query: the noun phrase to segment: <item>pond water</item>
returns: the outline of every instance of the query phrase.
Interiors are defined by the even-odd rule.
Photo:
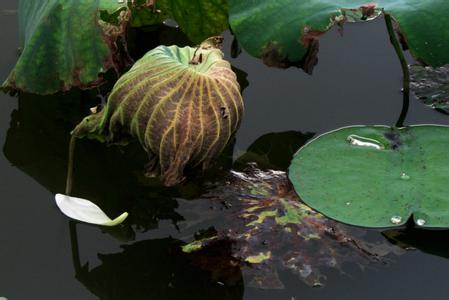
[[[43,97],[29,95],[11,96],[0,93],[0,142],[3,148],[0,158],[0,295],[11,299],[308,299],[448,299],[449,251],[449,233],[445,231],[429,234],[418,231],[406,232],[408,242],[418,249],[388,259],[388,263],[362,270],[351,264],[344,265],[345,275],[331,269],[322,271],[327,277],[324,287],[312,288],[303,283],[297,276],[286,271],[279,274],[285,289],[260,289],[249,286],[245,276],[238,274],[234,286],[228,286],[214,279],[212,275],[196,268],[171,250],[174,244],[191,241],[194,232],[213,226],[223,226],[219,217],[211,217],[199,196],[203,191],[201,178],[175,189],[164,189],[153,183],[142,183],[138,174],[142,163],[138,149],[107,148],[93,141],[81,141],[77,150],[74,193],[99,202],[111,216],[126,210],[137,213],[130,220],[132,226],[108,230],[84,224],[69,225],[69,220],[60,213],[54,202],[54,194],[64,190],[69,132],[95,102],[96,91],[72,91],[65,94]],[[311,136],[344,126],[359,124],[394,124],[400,113],[402,104],[400,65],[391,46],[382,19],[371,23],[345,26],[344,35],[333,30],[321,40],[319,62],[312,77],[295,68],[284,70],[270,68],[243,52],[237,59],[230,58],[231,36],[226,32],[224,51],[233,66],[247,73],[248,86],[243,91],[246,113],[235,143],[233,157],[239,158],[254,141],[268,133],[295,131]],[[5,79],[17,60],[17,50],[20,45],[17,26],[16,1],[2,0],[0,7],[0,79]],[[423,105],[412,97],[406,125],[428,123],[449,124],[449,118]],[[374,241],[385,241],[381,231],[367,230],[367,237]],[[168,41],[168,36],[160,34],[161,40]],[[77,240],[72,239],[75,227]],[[86,271],[99,267],[95,273]]]

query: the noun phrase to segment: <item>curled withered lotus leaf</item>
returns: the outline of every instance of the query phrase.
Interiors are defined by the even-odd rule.
[[[186,166],[194,167],[200,165],[207,167],[211,160],[221,152],[238,128],[243,112],[243,104],[239,85],[229,63],[223,59],[223,54],[219,47],[222,37],[212,37],[196,48],[171,46],[160,46],[148,52],[144,57],[137,61],[133,67],[117,81],[108,99],[106,106],[99,112],[86,117],[71,133],[77,137],[88,137],[112,143],[126,143],[133,138],[137,138],[149,156],[148,175],[160,175],[164,185],[172,186],[184,180],[183,172]]]

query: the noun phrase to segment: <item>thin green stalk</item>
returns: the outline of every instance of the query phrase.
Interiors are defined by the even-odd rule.
[[[405,119],[407,115],[409,107],[410,85],[410,75],[408,65],[404,55],[404,53],[398,40],[394,29],[391,15],[387,13],[384,13],[384,17],[391,42],[399,59],[401,65],[403,76],[403,86],[402,90],[403,96],[403,105],[401,113],[396,123],[395,127],[403,127]]]
[[[76,274],[81,270],[78,240],[77,236],[76,223],[75,221],[69,221],[69,227],[70,237],[72,252],[72,259]],[[76,137],[72,135],[70,139],[69,145],[68,164],[65,194],[70,196],[72,190],[73,176],[73,170],[74,156],[76,141]]]
[[[72,134],[69,144],[68,164],[65,194],[69,196],[71,195],[73,180],[73,170],[74,156],[76,141],[77,138],[73,135]]]

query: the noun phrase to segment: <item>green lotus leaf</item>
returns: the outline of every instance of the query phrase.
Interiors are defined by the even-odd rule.
[[[172,19],[176,21],[180,28],[188,37],[192,42],[199,43],[211,36],[220,34],[228,28],[228,9],[227,0],[191,0],[187,1],[181,0],[159,0],[155,1],[143,0],[135,0],[132,6],[132,12],[131,25],[135,27],[146,26],[161,23],[167,19]],[[154,5],[148,4],[154,1]]]
[[[449,227],[449,170],[447,145],[449,145],[449,127],[434,125],[418,125],[398,129],[381,126],[356,126],[344,128],[324,134],[308,143],[297,152],[289,168],[289,178],[301,199],[308,205],[329,217],[348,224],[369,227],[393,227],[404,225],[412,215],[416,226],[429,228],[442,227]]]
[[[72,132],[75,137],[87,137],[113,143],[126,143],[132,138],[137,138],[149,155],[148,176],[160,173],[163,183],[169,186],[174,185],[183,180],[183,171],[186,166],[194,167],[200,165],[207,167],[210,161],[222,151],[238,128],[243,112],[243,104],[238,83],[229,63],[223,59],[223,52],[209,42],[221,41],[221,38],[210,38],[197,48],[170,46],[160,46],[150,51],[117,81],[108,99],[106,107],[102,110],[85,118]]]
[[[449,114],[449,64],[438,68],[427,67],[416,65],[410,66],[411,82],[411,88],[418,98],[425,104],[431,107]]]
[[[142,0],[128,1],[115,1],[105,0],[93,1],[57,0],[27,1],[21,0],[19,4],[19,21],[23,50],[15,67],[1,88],[7,91],[22,91],[44,95],[68,90],[73,87],[90,88],[100,85],[103,81],[101,74],[111,69],[118,71],[131,64],[131,60],[126,52],[127,47],[126,43],[125,30],[128,23],[135,27],[160,24],[167,18],[175,19],[192,42],[198,43],[210,36],[220,34],[228,27],[227,16],[227,4],[225,0],[206,1],[202,0],[190,1],[169,0],[157,1]]]
[[[401,33],[402,41],[407,44],[414,57],[420,61],[433,66],[440,66],[449,62],[449,37],[447,13],[449,9],[449,2],[445,0],[378,0],[367,5],[368,1],[352,0],[289,0],[271,1],[267,0],[251,1],[229,0],[230,25],[241,46],[252,55],[262,58],[266,64],[283,67],[287,67],[293,64],[300,64],[305,70],[310,71],[316,61],[319,37],[335,25],[350,22],[370,20],[380,15],[383,9],[392,16],[398,24],[397,30]]]
[[[120,15],[123,19],[117,21],[119,25],[113,25],[100,20],[100,11],[108,11],[112,12],[124,6],[117,1],[101,0],[97,1],[53,0],[27,1],[21,0],[19,4],[19,28],[23,46],[22,52],[15,67],[2,87],[7,90],[17,90],[39,94],[51,94],[61,90],[66,91],[73,87],[89,88],[99,85],[102,81],[100,74],[112,68],[119,69],[128,64],[129,60],[127,55],[123,56],[119,54],[119,41],[124,33],[124,22],[126,22],[126,15]]]

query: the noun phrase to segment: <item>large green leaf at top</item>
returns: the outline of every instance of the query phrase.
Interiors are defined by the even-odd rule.
[[[347,21],[369,20],[378,16],[382,9],[391,14],[398,23],[400,31],[415,58],[430,65],[439,66],[449,62],[449,20],[446,15],[449,10],[449,0],[382,0],[372,1],[354,0],[284,0],[272,1],[268,0],[252,1],[229,0],[230,25],[241,45],[251,54],[258,57],[262,57],[267,64],[285,67],[302,61],[303,66],[309,64],[309,68],[314,64],[318,38],[335,24]]]
[[[322,135],[308,143],[297,152],[289,168],[289,178],[299,196],[305,203],[329,217],[348,224],[371,227],[392,227],[405,224],[412,214],[415,225],[423,227],[449,227],[449,166],[447,162],[449,158],[449,127],[434,125],[417,125],[398,129],[382,126],[356,126],[344,128]]]
[[[131,63],[127,52],[125,29],[129,23],[135,27],[161,24],[167,17],[176,20],[182,30],[193,42],[198,43],[211,36],[221,34],[228,26],[226,0],[197,0],[193,1],[165,0],[154,1],[146,0],[125,1],[111,0],[53,0],[31,1],[21,0],[19,4],[19,25],[23,46],[23,50],[15,68],[2,86],[4,90],[23,91],[38,94],[50,94],[68,90],[73,87],[89,88],[97,86],[103,82],[101,74],[113,68],[118,72]]]
[[[172,19],[176,21],[181,29],[193,43],[199,43],[209,37],[220,34],[228,28],[228,7],[227,0],[157,0],[154,7],[149,7],[146,4],[149,0],[135,0],[133,7],[133,13],[131,21],[131,25],[135,27],[144,26],[160,23],[166,19]]]
[[[99,19],[100,11],[106,10],[112,12],[125,5],[118,1],[102,0],[41,0],[37,1],[21,0],[19,4],[19,25],[23,48],[17,64],[2,88],[17,90],[39,94],[50,94],[63,90],[68,90],[72,87],[90,87],[98,85],[102,80],[99,74],[103,73],[112,68],[118,68],[126,62],[118,54],[117,40],[122,31],[121,27],[103,22]]]

